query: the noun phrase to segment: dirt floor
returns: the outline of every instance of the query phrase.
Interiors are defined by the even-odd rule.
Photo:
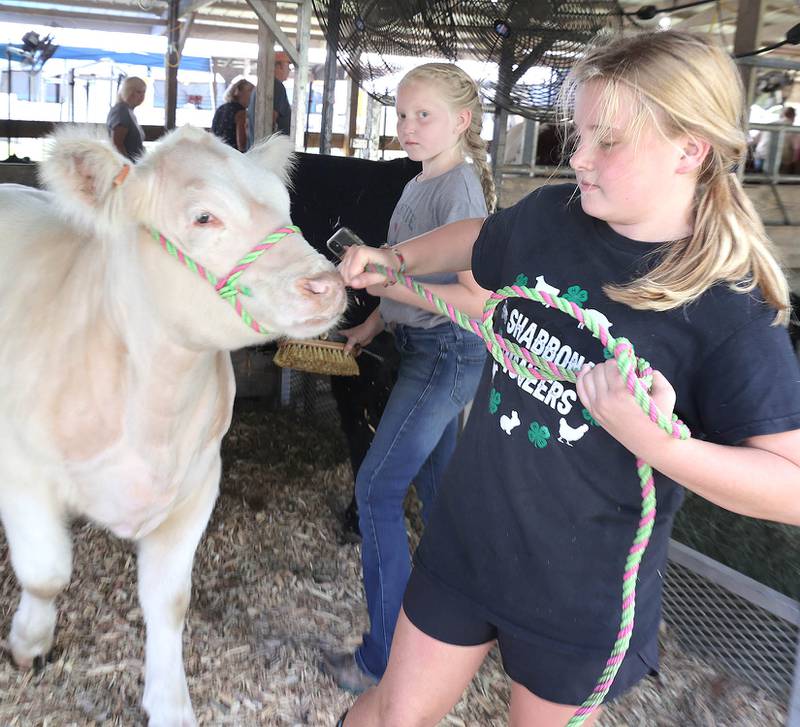
[[[339,542],[339,514],[349,498],[352,476],[338,437],[307,431],[295,415],[248,413],[238,415],[224,446],[224,471],[221,495],[195,560],[192,599],[185,631],[185,661],[190,693],[200,725],[250,725],[331,727],[352,699],[317,670],[320,648],[355,648],[366,621],[361,584],[358,546]],[[55,650],[43,670],[20,672],[12,665],[6,641],[0,641],[0,726],[53,727],[142,724],[143,623],[136,599],[135,557],[132,545],[112,538],[88,523],[74,526],[74,574],[70,587],[60,598]],[[601,726],[774,727],[785,722],[784,708],[764,693],[737,682],[681,651],[665,632],[661,677],[647,682],[608,709]],[[463,698],[441,725],[488,727],[504,726],[508,684],[493,653]],[[0,633],[5,640],[18,596],[4,538],[0,529]],[[409,522],[412,532],[420,526],[413,508]]]

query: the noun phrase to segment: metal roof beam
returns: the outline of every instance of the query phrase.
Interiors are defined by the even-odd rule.
[[[213,4],[214,0],[180,0],[178,8],[178,18],[182,18],[184,16],[195,12],[211,4]]]
[[[280,27],[276,19],[267,9],[263,0],[246,0],[261,21],[268,27],[276,39],[281,45],[297,67],[300,63],[300,57],[297,49]]]
[[[155,16],[119,15],[111,21],[108,14],[67,10],[59,12],[59,22],[63,27],[63,21],[68,19],[83,20],[92,20],[106,27],[111,24],[145,26],[166,24],[166,20]],[[3,12],[3,20],[10,21],[10,15],[40,17],[44,17],[48,20],[52,20],[54,15],[52,10],[40,8],[16,6],[10,13]]]

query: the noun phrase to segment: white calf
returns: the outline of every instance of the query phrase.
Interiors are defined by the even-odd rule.
[[[195,725],[182,659],[182,627],[189,599],[192,560],[217,496],[220,473],[220,442],[230,423],[235,386],[228,351],[286,335],[313,336],[334,325],[347,303],[340,277],[290,224],[288,194],[284,185],[290,154],[288,142],[277,138],[243,156],[201,130],[184,128],[169,135],[133,169],[107,142],[74,131],[58,136],[42,172],[50,193],[11,185],[0,185],[0,441],[0,512],[22,594],[8,637],[14,660],[25,667],[51,649],[56,618],[54,598],[69,583],[71,567],[70,519],[81,514],[138,544],[138,590],[147,630],[144,705],[151,726]],[[264,238],[276,244],[264,252]]]

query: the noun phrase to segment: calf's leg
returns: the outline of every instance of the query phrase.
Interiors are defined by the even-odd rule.
[[[190,597],[192,564],[197,545],[206,526],[217,495],[220,470],[220,463],[218,458],[211,472],[189,499],[180,504],[158,528],[141,539],[138,544],[138,590],[146,627],[144,708],[149,717],[149,727],[194,727],[196,723],[186,682],[182,652],[182,635],[184,620]]]
[[[0,514],[9,546],[12,566],[22,591],[19,605],[12,620],[9,642],[14,662],[21,667],[29,668],[37,657],[46,657],[52,648],[56,619],[55,597],[69,584],[72,564],[72,550],[69,532],[58,504],[49,498],[45,490],[29,492],[15,490],[13,498],[4,498],[0,506]]]

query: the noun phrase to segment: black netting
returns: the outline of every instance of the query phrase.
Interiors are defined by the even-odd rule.
[[[391,103],[398,72],[423,58],[442,57],[452,61],[476,61],[497,64],[498,77],[483,79],[482,89],[487,101],[529,118],[550,119],[559,87],[576,57],[594,35],[603,28],[618,27],[622,17],[617,0],[465,0],[313,0],[315,11],[325,33],[335,27],[337,9],[339,13],[338,59],[366,92],[385,103]]]
[[[440,57],[455,60],[458,54],[454,12],[455,0],[435,0],[431,2],[410,2],[403,0],[313,0],[313,5],[322,30],[329,38],[329,25],[335,25],[336,11],[339,7],[338,59],[352,78],[359,82],[365,91],[384,103],[392,103],[393,82],[391,76],[402,71],[402,58]]]

